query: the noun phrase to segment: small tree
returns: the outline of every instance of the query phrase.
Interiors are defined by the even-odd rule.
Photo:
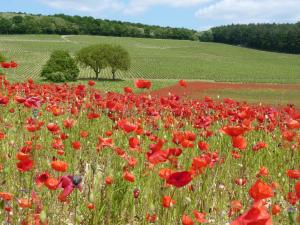
[[[108,62],[108,56],[111,52],[110,48],[111,49],[110,45],[104,44],[96,44],[98,45],[93,45],[83,48],[78,52],[77,51],[76,58],[77,62],[82,66],[87,68],[91,68],[95,73],[97,80],[99,77],[100,72],[101,74],[102,69],[104,69],[109,65]]]
[[[59,50],[53,52],[52,53],[49,60],[48,61],[44,66],[42,71],[41,76],[47,78],[45,79],[50,80],[56,82],[73,81],[77,79],[79,74],[79,70],[77,65],[75,61],[70,55],[67,51]]]
[[[115,75],[117,71],[117,70],[126,71],[130,68],[130,57],[128,51],[122,47],[118,45],[114,45],[116,46],[111,46],[109,54],[107,57],[108,57],[108,63],[112,71],[113,79],[114,81],[115,79]]]

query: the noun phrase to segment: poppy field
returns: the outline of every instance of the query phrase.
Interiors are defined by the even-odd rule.
[[[297,224],[300,220],[300,111],[292,104],[282,107],[249,104],[231,99],[213,99],[209,97],[191,99],[173,94],[160,95],[151,95],[151,80],[134,80],[134,88],[124,87],[123,93],[108,92],[104,93],[96,88],[94,80],[85,84],[40,84],[31,79],[18,83],[10,83],[3,74],[0,81],[0,220],[7,224],[37,225],[42,224],[109,224],[113,225],[138,224],[182,225],[205,224],[254,225]],[[177,89],[188,90],[189,82],[180,80],[177,85]]]

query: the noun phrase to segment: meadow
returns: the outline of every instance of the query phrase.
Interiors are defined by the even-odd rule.
[[[12,75],[9,79],[22,80],[29,78],[40,80],[39,75],[42,67],[48,59],[52,50],[62,49],[67,50],[73,53],[85,46],[98,43],[109,43],[120,44],[128,50],[132,59],[132,68],[127,72],[117,74],[120,79],[146,78],[147,79],[162,79],[164,81],[171,79],[204,80],[234,82],[271,83],[300,83],[300,55],[280,54],[215,43],[205,43],[189,41],[148,39],[138,38],[126,38],[95,36],[69,36],[47,35],[2,35],[0,38],[0,49],[8,58],[13,59],[20,64],[19,68]],[[90,78],[94,76],[91,70],[81,70],[81,78]],[[111,78],[110,71],[103,71],[102,78]]]
[[[1,76],[0,89],[0,169],[1,184],[0,189],[0,220],[9,224],[35,225],[50,224],[68,225],[73,224],[137,225],[150,224],[178,225],[211,224],[249,225],[296,224],[300,221],[300,153],[300,112],[292,105],[283,108],[261,105],[253,105],[228,99],[216,101],[207,96],[203,99],[193,99],[171,95],[164,97],[150,96],[150,81],[137,80],[132,88],[125,87],[122,93],[109,92],[105,94],[96,89],[94,81],[88,81],[88,85],[72,84],[40,84],[28,79],[22,83],[11,83]],[[181,80],[176,89],[188,90],[189,84]]]

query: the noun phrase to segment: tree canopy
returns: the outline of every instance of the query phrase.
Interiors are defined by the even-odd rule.
[[[83,67],[92,69],[95,73],[97,80],[102,70],[109,67],[112,71],[113,79],[115,79],[116,72],[119,70],[124,71],[128,70],[130,67],[130,57],[128,51],[122,47],[118,45],[100,44],[92,45],[83,48],[77,52],[76,57],[77,62]]]
[[[216,27],[211,29],[212,38],[207,38],[210,34],[205,32],[205,35],[200,36],[200,40],[205,41],[211,41],[228,44],[239,45],[259,49],[273,51],[300,54],[300,22],[295,24],[259,24],[237,25],[232,25]]]
[[[22,13],[0,13],[0,34],[58,34],[62,35],[73,34],[100,35],[107,36],[132,37],[154,38],[165,39],[196,40],[198,40],[197,32],[194,30],[183,28],[178,28],[164,27],[140,24],[141,23],[134,23],[97,19],[90,17],[70,16],[62,14],[58,14],[52,16],[34,15]]]
[[[115,75],[117,71],[117,70],[126,71],[130,68],[130,57],[128,51],[119,45],[112,45],[110,48],[109,54],[107,55],[108,59],[108,64],[112,71],[113,80],[114,78],[115,80]]]

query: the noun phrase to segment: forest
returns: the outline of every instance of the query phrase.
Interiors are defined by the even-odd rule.
[[[294,24],[259,24],[237,25],[231,25],[215,27],[208,31],[202,33],[200,37],[201,41],[210,41],[221,43],[236,45],[258,49],[271,51],[291,53],[296,54],[300,54],[300,22]]]
[[[192,40],[199,40],[198,33],[194,30],[183,28],[178,28],[164,27],[125,22],[99,19],[96,19],[92,17],[70,16],[62,14],[58,14],[51,16],[35,15],[20,13],[0,13],[0,34],[46,34],[75,35],[79,34],[84,35],[99,35],[108,36],[133,37],[167,39]]]

